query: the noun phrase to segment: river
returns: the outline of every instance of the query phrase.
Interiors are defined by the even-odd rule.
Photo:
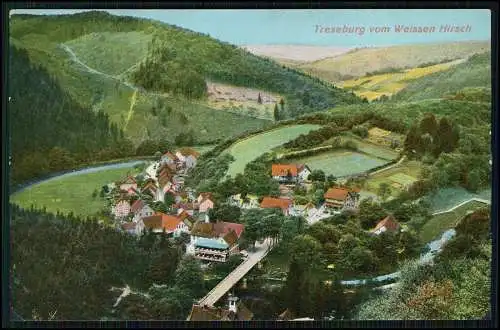
[[[30,187],[46,182],[58,179],[85,174],[97,172],[105,170],[116,169],[131,167],[147,162],[146,160],[135,160],[133,161],[129,161],[109,164],[103,165],[92,165],[76,170],[70,170],[61,172],[53,173],[46,177],[27,182],[18,186],[14,188],[11,194],[18,193]]]

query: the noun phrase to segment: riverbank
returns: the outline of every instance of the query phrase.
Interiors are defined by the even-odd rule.
[[[14,185],[9,186],[9,195],[12,195],[18,193],[27,188],[56,178],[71,174],[73,175],[84,174],[88,170],[94,169],[97,171],[115,168],[126,167],[129,165],[133,166],[149,161],[156,159],[154,156],[141,156],[139,157],[130,157],[106,161],[93,162],[93,163],[82,164],[73,169],[66,170],[52,173],[24,182],[20,184]]]
[[[71,212],[76,215],[85,217],[97,215],[106,205],[106,200],[99,195],[101,187],[107,184],[124,178],[128,175],[134,175],[139,173],[140,171],[134,168],[140,161],[133,162],[114,164],[80,170],[55,177],[25,188],[10,196],[11,202],[25,208],[29,208],[33,205],[36,208],[46,208],[47,211],[54,213],[60,212],[66,214]]]

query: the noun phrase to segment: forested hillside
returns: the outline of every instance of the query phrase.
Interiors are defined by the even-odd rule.
[[[124,147],[123,132],[114,124],[110,123],[107,115],[102,112],[93,112],[74,101],[61,87],[55,78],[50,76],[45,69],[32,63],[25,51],[14,46],[10,50],[9,93],[10,100],[9,107],[10,137],[12,158],[12,180],[16,182],[31,178],[48,172],[70,168],[79,163],[92,160],[102,159],[120,155],[119,148]],[[111,152],[112,149],[119,152]]]
[[[414,101],[426,99],[439,98],[469,99],[473,101],[478,101],[491,102],[491,52],[487,52],[473,55],[465,62],[452,67],[447,70],[433,73],[429,75],[409,81],[407,86],[401,91],[390,98],[395,101]]]
[[[237,113],[238,105],[230,112],[213,109],[206,99],[206,80],[257,89],[282,95],[280,119],[296,116],[307,112],[322,110],[344,104],[358,103],[362,100],[352,94],[291,69],[285,68],[271,60],[260,58],[234,46],[217,40],[203,34],[160,22],[130,17],[114,16],[104,12],[85,12],[72,15],[43,16],[27,15],[12,15],[10,22],[10,39],[28,52],[30,60],[46,69],[79,104],[101,110],[137,144],[146,139],[165,137],[173,142],[179,134],[192,134],[194,143],[214,142],[220,138],[233,137],[248,130],[260,129],[271,121]],[[254,105],[248,102],[243,107],[251,110]],[[200,112],[207,116],[198,120],[196,114]],[[164,108],[156,107],[161,101],[165,104]],[[208,123],[206,117],[215,118]],[[235,120],[242,125],[234,125]],[[154,35],[160,36],[152,41]],[[144,51],[149,55],[144,58]]]
[[[285,69],[278,64],[270,60],[257,57],[242,49],[232,45],[219,42],[207,36],[164,27],[153,39],[149,48],[149,55],[133,74],[134,81],[145,88],[160,91],[173,91],[188,97],[203,97],[206,90],[204,79],[241,86],[256,88],[285,95],[285,114],[292,117],[300,114],[324,109],[342,104],[360,103],[362,101],[352,94],[323,83],[291,69]]]
[[[12,308],[25,319],[44,320],[164,319],[185,319],[194,300],[202,296],[205,292],[201,268],[198,261],[188,257],[181,258],[182,249],[181,242],[171,242],[163,236],[145,234],[140,239],[100,224],[94,219],[85,220],[71,216],[56,215],[34,210],[22,210],[12,204],[11,237]],[[141,305],[135,304],[124,306],[136,294],[132,294],[118,305],[114,306],[122,291],[128,285],[132,292],[146,297]],[[154,286],[153,284],[168,284],[168,286]]]

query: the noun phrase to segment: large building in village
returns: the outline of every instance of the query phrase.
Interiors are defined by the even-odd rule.
[[[191,240],[186,252],[192,254],[198,259],[211,261],[224,262],[232,255],[239,253],[239,247],[238,242],[244,230],[244,225],[241,224],[218,221],[215,223],[198,221],[193,227],[191,231]]]

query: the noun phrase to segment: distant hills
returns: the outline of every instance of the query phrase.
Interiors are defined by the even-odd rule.
[[[297,65],[307,62],[316,61],[322,59],[337,56],[347,52],[351,49],[347,47],[321,46],[305,45],[246,45],[241,47],[256,55],[272,58],[281,63],[294,63]]]
[[[466,42],[441,43],[406,45],[401,45],[386,47],[363,48],[355,49],[340,55],[298,65],[295,68],[322,79],[326,81],[333,82],[350,79],[363,76],[368,73],[385,70],[392,68],[395,69],[412,68],[427,63],[437,63],[446,60],[453,60],[465,58],[478,53],[483,53],[491,49],[489,41],[468,41]]]

